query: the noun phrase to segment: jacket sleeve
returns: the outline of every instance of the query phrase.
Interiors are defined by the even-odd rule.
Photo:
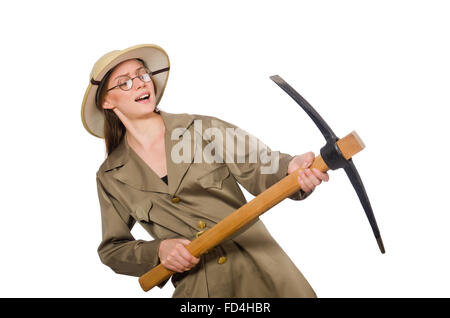
[[[260,140],[236,126],[232,124],[217,118],[211,116],[211,128],[219,130],[222,136],[227,136],[222,140],[223,146],[223,159],[236,180],[249,192],[255,196],[259,194],[288,175],[288,168],[289,162],[294,158],[290,154],[273,151]],[[293,200],[302,200],[309,196],[313,191],[306,193],[302,189],[288,197]],[[242,147],[240,152],[238,149],[239,140],[244,141],[245,147]],[[232,147],[228,142],[232,140],[235,140]],[[206,133],[207,139],[209,134]]]
[[[141,240],[135,240],[130,231],[135,223],[134,219],[126,215],[129,215],[118,201],[106,191],[97,174],[97,188],[101,211],[102,235],[102,240],[97,250],[102,263],[109,266],[115,273],[134,276],[141,276],[159,263],[158,250],[159,250],[160,240],[147,241]]]

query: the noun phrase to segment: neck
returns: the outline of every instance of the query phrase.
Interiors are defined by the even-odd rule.
[[[152,112],[149,116],[132,120],[124,118],[122,121],[126,129],[125,137],[127,142],[129,146],[136,150],[146,151],[151,149],[153,144],[162,137],[164,136],[165,132],[165,127],[164,122],[160,114]]]

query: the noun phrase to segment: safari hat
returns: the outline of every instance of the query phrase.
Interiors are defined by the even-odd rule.
[[[103,138],[104,117],[103,112],[96,107],[96,100],[97,92],[100,88],[103,79],[107,73],[120,63],[126,60],[137,58],[143,60],[150,71],[153,83],[157,87],[156,102],[157,106],[163,94],[168,78],[170,67],[169,57],[165,51],[159,46],[152,44],[141,44],[121,50],[115,50],[105,54],[95,63],[90,74],[89,84],[86,90],[82,103],[81,112],[82,122],[87,131],[96,137]]]

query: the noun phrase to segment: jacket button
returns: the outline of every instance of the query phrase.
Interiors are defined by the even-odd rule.
[[[177,197],[173,197],[172,200],[173,203],[177,203],[181,200]]]
[[[204,229],[206,227],[206,223],[205,222],[200,220],[200,221],[197,222],[197,227],[200,229]]]
[[[198,238],[206,231],[200,231],[196,233],[196,238]]]
[[[227,260],[228,259],[224,256],[223,256],[219,258],[218,261],[219,264],[224,264]]]

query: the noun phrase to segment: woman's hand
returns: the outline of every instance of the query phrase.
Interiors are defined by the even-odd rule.
[[[189,252],[185,247],[185,245],[189,245],[190,241],[186,239],[169,239],[167,240],[163,240],[160,244],[158,255],[160,259],[161,264],[168,269],[172,271],[179,272],[183,272],[189,270],[193,267],[198,263],[200,259],[193,256]]]
[[[315,168],[311,169],[307,169],[312,163],[315,157],[313,152],[308,152],[299,156],[295,156],[289,163],[288,168],[288,175],[300,168],[305,169],[300,171],[298,177],[298,181],[301,187],[304,192],[310,192],[323,181],[327,182],[329,180],[329,176],[326,172],[324,173],[319,170]]]

